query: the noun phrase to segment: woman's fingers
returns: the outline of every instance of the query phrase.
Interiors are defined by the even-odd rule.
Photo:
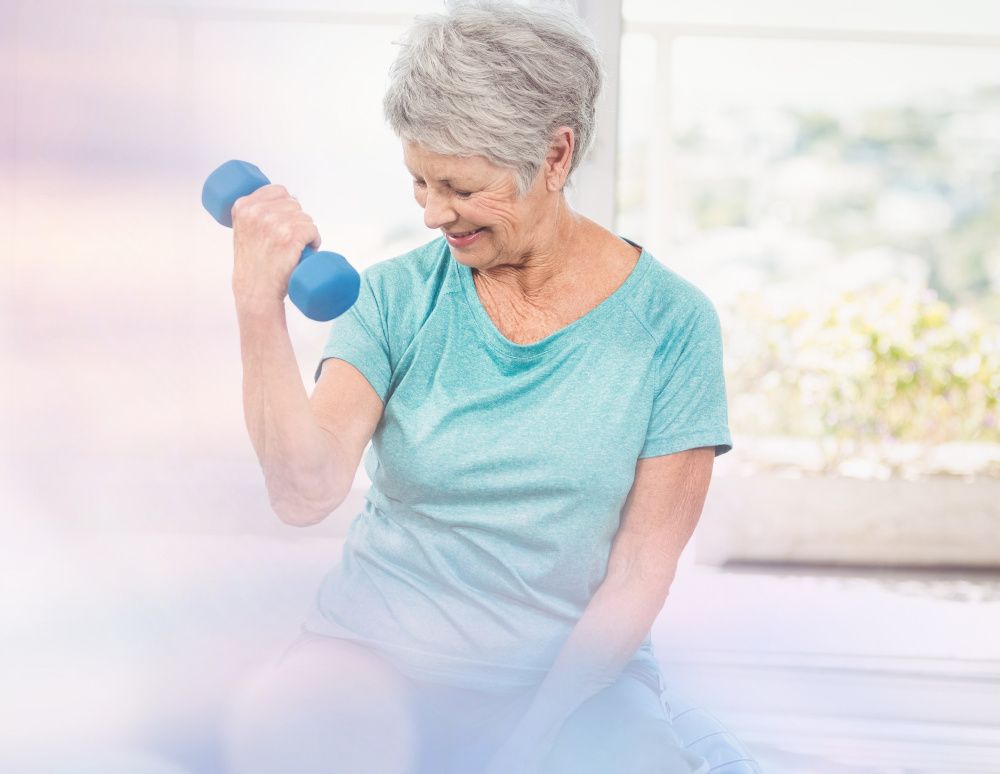
[[[297,199],[279,184],[269,184],[237,200],[232,209],[234,244],[234,270],[233,287],[237,297],[250,299],[282,297],[287,293],[288,279],[298,264],[302,250],[306,245],[318,250],[321,241],[317,227],[310,216],[303,211]]]

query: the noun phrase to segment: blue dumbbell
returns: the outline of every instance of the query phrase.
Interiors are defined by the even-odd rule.
[[[357,299],[360,287],[360,276],[342,255],[327,251],[318,252],[309,246],[302,251],[298,264],[289,279],[288,296],[297,308],[310,319],[323,322],[331,320],[349,309]],[[202,204],[216,221],[227,227],[232,227],[231,210],[237,199],[249,194],[270,182],[257,166],[244,161],[230,160],[211,173],[203,185]]]

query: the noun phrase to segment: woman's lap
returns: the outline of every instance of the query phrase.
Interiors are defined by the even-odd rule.
[[[684,749],[669,720],[660,696],[663,684],[647,668],[630,664],[613,684],[584,702],[563,724],[539,774],[703,774],[708,771],[708,762]],[[534,689],[524,689],[500,695],[406,678],[417,726],[418,752],[413,774],[470,774],[485,767],[494,751],[501,744],[530,705]],[[302,643],[325,639],[324,635],[305,633],[286,650],[282,659]]]

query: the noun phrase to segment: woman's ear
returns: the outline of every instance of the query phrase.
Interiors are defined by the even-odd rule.
[[[575,140],[573,129],[567,126],[560,126],[554,132],[550,148],[545,160],[545,179],[547,190],[552,191],[560,191],[564,187],[572,163]]]

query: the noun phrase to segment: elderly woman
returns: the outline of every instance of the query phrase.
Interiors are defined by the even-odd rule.
[[[275,512],[288,525],[315,525],[344,501],[369,440],[364,466],[372,482],[363,510],[351,523],[340,562],[325,577],[302,631],[278,665],[250,685],[231,718],[230,756],[236,772],[344,772],[648,774],[708,771],[707,762],[682,748],[660,699],[664,686],[649,634],[702,509],[715,456],[730,449],[719,320],[708,297],[637,245],[569,208],[563,191],[592,141],[603,67],[593,39],[572,14],[494,2],[465,2],[442,14],[417,17],[392,68],[384,103],[427,227],[441,233],[426,244],[364,270],[358,301],[331,325],[311,399],[306,396],[285,326],[283,296],[301,248],[320,242],[316,227],[282,186],[268,185],[236,203],[234,289],[240,322],[247,420]]]

